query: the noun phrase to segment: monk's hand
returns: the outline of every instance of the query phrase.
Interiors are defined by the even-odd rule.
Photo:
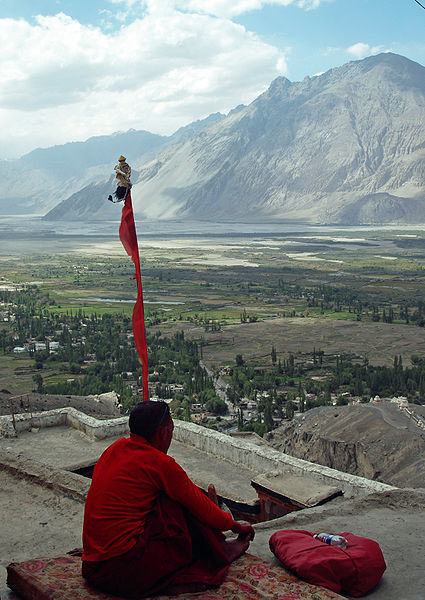
[[[250,523],[246,521],[241,520],[239,521],[234,521],[231,530],[235,533],[237,533],[239,538],[248,538],[249,541],[253,540],[255,535],[255,531]]]

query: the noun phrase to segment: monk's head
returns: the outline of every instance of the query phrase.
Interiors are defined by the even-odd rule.
[[[148,440],[152,446],[166,453],[170,445],[174,427],[168,404],[162,401],[146,401],[140,403],[133,408],[130,414],[129,421],[130,432],[139,435]]]

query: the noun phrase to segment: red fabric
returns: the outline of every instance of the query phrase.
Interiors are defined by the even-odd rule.
[[[136,302],[133,311],[132,322],[134,338],[136,349],[142,364],[143,398],[144,401],[149,400],[148,379],[148,359],[145,329],[144,310],[139,251],[136,232],[130,192],[129,190],[123,208],[121,222],[119,230],[119,237],[126,251],[133,261],[135,266],[135,278],[137,279],[138,293]]]
[[[269,543],[271,550],[282,563],[308,582],[328,588],[338,593],[342,592],[355,597],[362,596],[378,584],[386,568],[385,561],[378,543],[372,540],[345,532],[339,534],[347,539],[348,545],[345,550],[326,544],[314,538],[313,533],[303,530],[282,530],[274,533],[271,537]]]
[[[233,520],[231,516],[218,508],[198,487],[193,484],[183,469],[177,464],[173,458],[153,447],[142,437],[131,433],[129,438],[121,438],[109,447],[101,456],[94,470],[92,483],[86,500],[83,531],[83,560],[90,561],[104,560],[127,553],[136,544],[136,538],[144,532],[147,515],[152,511],[159,496],[163,493],[184,506],[200,521],[213,529],[222,530],[230,529]]]
[[[213,585],[220,585],[223,581],[230,563],[224,550],[224,535],[212,530],[195,519],[179,504],[162,495],[157,501],[153,510],[147,517],[145,530],[131,550],[123,555],[100,562],[83,562],[82,573],[86,580],[97,589],[115,595],[133,598],[167,592],[170,586],[179,586],[179,591],[193,591],[189,586],[194,584]]]

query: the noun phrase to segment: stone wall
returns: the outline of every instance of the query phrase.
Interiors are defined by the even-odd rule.
[[[316,480],[327,485],[339,487],[344,491],[345,496],[355,496],[394,489],[394,487],[358,476],[352,475],[287,455],[270,447],[262,446],[198,426],[194,424],[181,421],[175,421],[174,438],[178,441],[231,462],[238,465],[242,465],[258,473],[263,473],[275,471],[287,472],[299,476],[307,475]]]
[[[13,424],[12,416],[0,416],[0,437],[14,437],[20,433],[36,428],[64,426],[69,426],[81,431],[87,435],[90,439],[96,440],[125,435],[128,433],[128,417],[122,417],[114,419],[109,419],[99,420],[82,413],[71,407],[58,409],[36,413],[32,415],[23,413],[15,415],[15,428]]]
[[[129,431],[128,426],[128,417],[123,417],[112,419],[99,420],[93,417],[90,417],[74,409],[65,409],[68,411],[66,424],[86,434],[90,439],[97,440],[104,439],[110,437],[117,437],[127,435]]]
[[[396,489],[388,485],[356,476],[290,456],[267,446],[261,446],[237,437],[232,437],[191,423],[175,420],[174,438],[179,442],[230,462],[236,465],[241,465],[258,474],[274,471],[285,472],[300,476],[306,475],[322,483],[342,489],[346,497]],[[83,432],[91,439],[96,440],[116,437],[128,434],[128,417],[100,420],[86,415],[73,408],[64,408],[39,413],[15,415],[15,430],[10,416],[0,416],[0,437],[13,437],[22,432],[37,428],[67,425]]]

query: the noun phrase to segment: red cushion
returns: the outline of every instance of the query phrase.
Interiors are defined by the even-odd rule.
[[[286,570],[268,563],[259,558],[245,554],[231,564],[226,579],[217,590],[210,589],[203,593],[194,595],[195,600],[263,600],[271,598],[285,600],[296,599],[311,600],[344,600],[343,597],[329,590],[322,589],[304,582]],[[7,566],[9,587],[24,600],[120,600],[119,598],[99,592],[90,587],[83,578],[81,572],[81,556],[62,555],[57,557],[40,558],[17,563],[12,563]],[[178,596],[172,595],[173,600],[187,600],[193,594],[184,594]],[[164,600],[169,596],[160,596]],[[157,595],[153,600],[159,600]]]
[[[345,532],[338,534],[346,538],[349,546],[344,550],[324,543],[314,538],[313,533],[303,530],[288,530],[276,531],[271,537],[269,542],[271,550],[282,563],[306,581],[328,588],[338,593],[342,592],[356,597],[363,595],[372,589],[379,581],[386,568],[384,557],[378,543],[372,540]]]

